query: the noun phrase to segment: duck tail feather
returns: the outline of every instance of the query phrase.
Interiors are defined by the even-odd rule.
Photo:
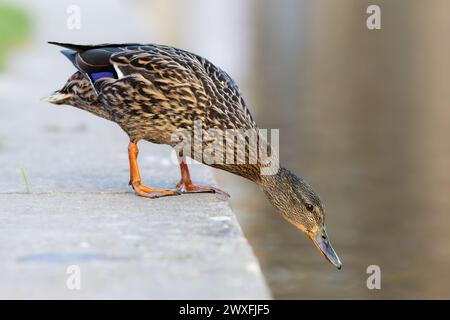
[[[73,50],[77,52],[82,52],[84,51],[92,48],[96,46],[88,45],[81,45],[66,43],[57,42],[53,41],[48,41],[49,44],[55,45],[63,47],[67,49]],[[64,51],[63,53],[65,54]]]

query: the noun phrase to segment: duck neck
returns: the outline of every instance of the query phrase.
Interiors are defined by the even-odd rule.
[[[270,175],[260,175],[260,179],[257,183],[258,185],[265,194],[270,202],[278,209],[281,209],[286,201],[286,196],[289,191],[290,190],[286,190],[287,184],[289,180],[289,176],[295,175],[290,171],[283,167],[279,167],[278,171],[274,174]]]

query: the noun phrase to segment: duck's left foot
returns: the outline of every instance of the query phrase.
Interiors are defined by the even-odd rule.
[[[186,183],[182,180],[181,180],[176,184],[177,190],[178,190],[182,193],[188,194],[193,193],[212,193],[216,194],[218,198],[225,200],[226,200],[231,197],[228,193],[218,188],[211,186],[198,186],[191,183]]]
[[[180,192],[189,194],[190,193],[215,193],[216,197],[222,200],[226,200],[231,197],[228,193],[218,188],[211,186],[198,186],[193,184],[191,179],[189,170],[184,157],[179,158],[181,173],[181,180],[177,183],[176,187]]]

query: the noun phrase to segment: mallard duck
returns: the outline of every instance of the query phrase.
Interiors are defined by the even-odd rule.
[[[203,147],[212,139],[208,136],[204,132],[214,129],[221,131],[232,129],[247,130],[259,130],[236,84],[228,74],[201,56],[169,46],[150,44],[120,44],[80,45],[64,43],[48,42],[65,48],[61,51],[73,64],[77,70],[68,80],[62,89],[56,91],[46,100],[57,105],[70,105],[90,112],[100,117],[117,123],[129,136],[129,144],[128,148],[130,171],[130,185],[139,196],[150,198],[196,192],[212,192],[227,196],[223,190],[210,186],[198,186],[192,182],[187,164],[185,151],[177,151],[180,162],[181,178],[174,190],[158,190],[142,184],[138,166],[138,141],[145,140],[160,144],[167,144],[175,147],[179,141],[174,141],[173,134],[181,129],[190,132],[195,130],[195,122],[200,121],[202,137],[208,137],[200,142]],[[340,269],[342,264],[330,243],[325,226],[325,212],[320,198],[308,183],[285,168],[280,166],[271,174],[261,174],[262,161],[229,164],[225,161],[209,162],[199,159],[206,164],[246,178],[257,184],[284,218],[305,233],[327,260]],[[245,159],[249,160],[251,150],[243,151],[237,148],[232,151],[235,156],[245,154]],[[224,140],[219,140],[221,149],[225,145]],[[260,146],[263,141],[258,134]],[[194,136],[194,144],[199,138]]]

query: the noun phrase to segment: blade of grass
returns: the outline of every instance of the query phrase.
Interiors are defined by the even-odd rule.
[[[27,194],[30,194],[31,193],[29,185],[27,178],[26,172],[22,165],[23,164],[20,164],[20,168],[23,179],[26,186],[26,190]]]

